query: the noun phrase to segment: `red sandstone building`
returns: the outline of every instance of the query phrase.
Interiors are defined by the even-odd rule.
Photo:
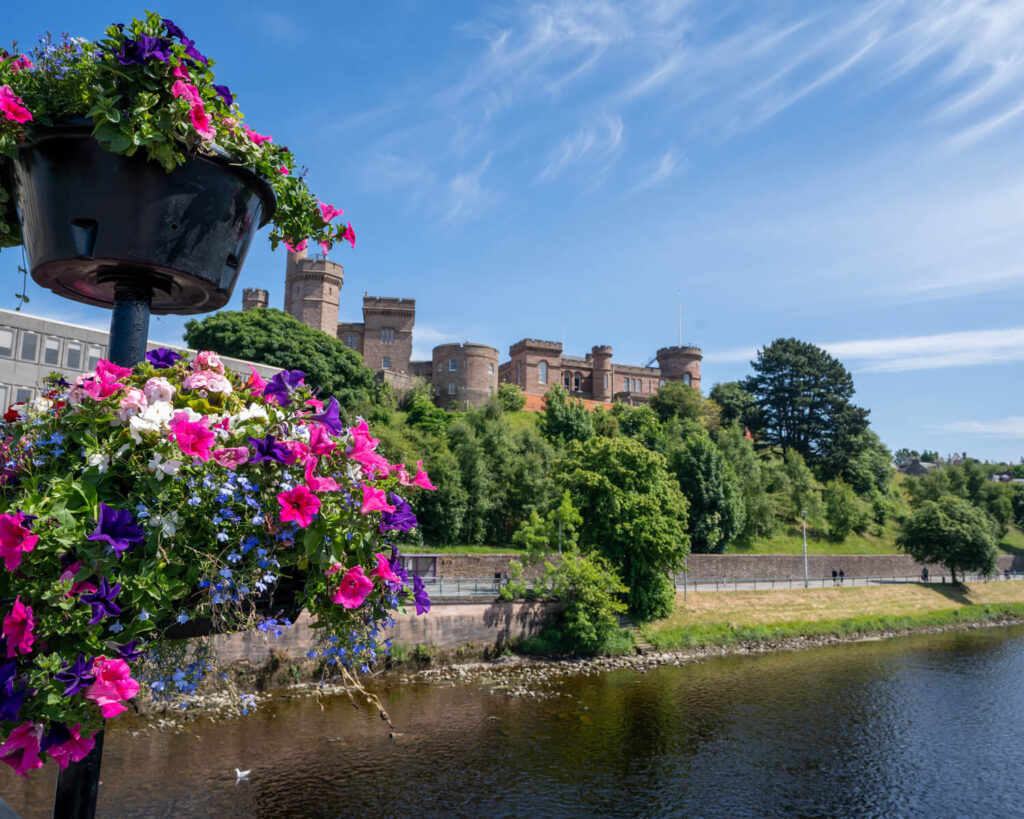
[[[344,344],[362,355],[364,363],[400,391],[409,387],[418,376],[432,385],[437,405],[451,409],[483,405],[503,381],[519,385],[528,398],[527,409],[541,409],[540,398],[558,383],[576,398],[606,404],[617,400],[633,405],[646,402],[658,387],[670,381],[681,381],[700,391],[702,351],[691,346],[663,347],[647,365],[629,365],[613,362],[611,346],[595,346],[584,357],[565,355],[559,342],[523,339],[510,346],[510,359],[501,365],[497,348],[475,343],[445,344],[433,348],[431,361],[412,361],[412,336],[415,319],[415,299],[363,296],[361,323],[338,322],[344,267],[323,257],[308,257],[306,251],[287,254],[284,310],[305,324],[338,337]],[[243,310],[268,307],[268,291],[248,288],[243,293]]]

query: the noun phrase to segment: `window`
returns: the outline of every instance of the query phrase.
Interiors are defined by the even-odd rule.
[[[523,383],[522,379],[521,362],[517,360],[516,365],[516,383],[520,385]]]
[[[623,390],[628,392],[629,388],[629,379],[627,378],[623,378]]]
[[[457,370],[457,360],[454,358],[449,359],[449,371],[453,372]]]
[[[5,328],[0,328],[0,356],[8,357],[12,357],[14,344],[14,334],[12,330]]]
[[[25,403],[32,399],[32,389],[21,387],[16,389],[15,392],[14,403]]]
[[[607,389],[609,385],[609,374],[605,373],[603,379],[603,385],[605,389]]]
[[[0,385],[0,409],[6,410],[8,406],[7,401],[7,387],[4,385]]]
[[[665,379],[660,379],[659,382],[659,387],[663,387],[667,384],[666,383]]]
[[[382,368],[386,370],[391,369],[391,361],[390,357],[382,357]]]
[[[569,372],[565,372],[563,376],[563,383],[566,390],[569,390],[571,387],[571,376]]]
[[[77,371],[81,369],[82,344],[76,341],[70,341],[67,345],[65,357],[65,363],[67,368],[71,370]]]
[[[451,395],[455,395],[456,391],[456,385],[453,383],[449,383],[448,386],[448,394]]]
[[[683,383],[687,385],[691,385],[691,376],[689,373],[685,373],[683,377]]]
[[[489,362],[488,367],[488,373],[490,374],[494,374],[494,364]]]
[[[488,385],[488,393],[489,395],[493,395],[494,391],[494,387],[492,385]]]
[[[573,377],[573,389],[578,392],[581,391],[581,377],[580,373],[576,373]]]
[[[541,361],[538,365],[538,384],[548,384],[548,366],[545,361]]]
[[[43,362],[48,365],[59,366],[59,361],[60,343],[59,339],[51,337],[47,337],[44,343]]]
[[[384,344],[393,344],[395,339],[395,330],[392,328],[381,328],[381,342]]]
[[[88,357],[86,369],[89,370],[94,370],[99,361],[103,356],[103,348],[98,345],[88,345]]]
[[[354,334],[345,334],[344,341],[345,345],[351,349],[358,349],[358,343],[359,339],[358,335]]]
[[[38,353],[38,335],[31,332],[23,331],[21,336],[20,359],[28,361],[36,361]]]

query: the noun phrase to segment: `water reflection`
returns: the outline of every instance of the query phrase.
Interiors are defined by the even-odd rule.
[[[1017,704],[1024,700],[1024,628],[1014,627],[869,643],[766,656],[725,658],[693,666],[570,678],[555,685],[557,697],[541,701],[510,698],[483,683],[453,686],[412,685],[381,690],[399,733],[393,742],[371,708],[354,709],[346,699],[283,701],[249,718],[217,724],[195,723],[187,733],[132,736],[120,729],[107,736],[100,815],[124,817],[217,817],[476,816],[1019,816],[1024,787],[1019,781],[1024,749]],[[48,816],[53,774],[24,782],[5,769],[0,776],[2,794],[24,817]],[[249,780],[235,784],[235,768],[252,769]]]

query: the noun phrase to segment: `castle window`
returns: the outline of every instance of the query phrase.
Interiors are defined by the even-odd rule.
[[[609,385],[609,374],[605,373],[603,379],[603,385],[605,389],[607,389]]]
[[[393,344],[395,339],[395,330],[392,328],[381,328],[381,342],[384,344]]]
[[[453,372],[457,371],[457,359],[451,358],[449,361],[449,371]]]
[[[489,395],[493,395],[494,391],[494,387],[490,384],[488,387],[488,393]]]
[[[521,362],[517,360],[516,365],[516,383],[522,386],[522,379]]]
[[[565,389],[568,390],[571,388],[571,376],[569,372],[564,373],[563,381]]]
[[[65,361],[66,367],[71,370],[79,370],[81,367],[82,343],[75,341],[69,341],[67,345]]]
[[[541,361],[538,365],[538,383],[543,384],[548,384],[548,366],[545,361]]]
[[[581,391],[581,377],[580,373],[576,373],[573,377],[573,389],[578,392]]]
[[[345,345],[351,349],[358,349],[358,336],[354,334],[346,334],[344,340]]]
[[[448,386],[448,394],[451,395],[455,395],[456,393],[456,385],[453,383],[449,383]]]
[[[391,369],[391,361],[390,357],[382,357],[382,368],[386,370]]]
[[[689,386],[691,385],[691,377],[690,373],[685,373],[683,377],[683,383]]]
[[[628,392],[629,390],[629,379],[624,377],[623,380],[623,390]]]
[[[439,373],[443,372],[443,363],[439,362],[437,366],[437,372]]]
[[[667,384],[666,383],[665,379],[660,379],[659,382],[659,387],[663,387]]]
[[[489,363],[488,368],[488,373],[490,374],[494,374],[494,365],[493,363]]]

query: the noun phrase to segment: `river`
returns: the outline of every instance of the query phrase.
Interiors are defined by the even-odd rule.
[[[841,645],[769,655],[726,657],[691,665],[558,678],[544,688],[545,698],[511,697],[492,680],[455,684],[377,685],[398,732],[394,739],[371,707],[354,708],[346,698],[281,700],[238,720],[189,723],[184,733],[130,733],[127,727],[108,731],[98,815],[113,817],[426,817],[923,816],[1024,816],[1024,625]],[[54,766],[25,783],[6,769],[0,775],[0,793],[24,817],[49,816]],[[251,772],[237,783],[236,768]]]

